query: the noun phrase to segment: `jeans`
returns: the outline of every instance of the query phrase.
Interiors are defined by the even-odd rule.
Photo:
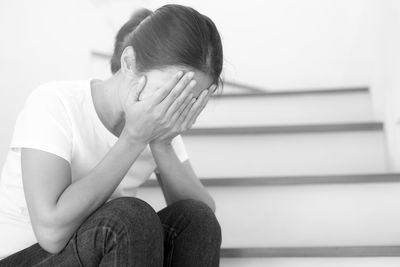
[[[62,251],[56,254],[52,254],[42,249],[38,243],[9,256],[0,261],[0,267],[10,266],[14,267],[19,266],[63,266],[67,267],[82,266],[88,267],[95,266],[111,266],[122,267],[126,266],[143,267],[173,266],[180,267],[212,267],[219,266],[221,239],[221,228],[212,210],[202,202],[189,199],[176,202],[157,212],[146,202],[134,197],[121,197],[110,201],[101,206],[86,219],[76,231]]]

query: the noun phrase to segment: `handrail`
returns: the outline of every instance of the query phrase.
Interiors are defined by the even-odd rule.
[[[253,93],[264,93],[268,90],[253,86],[247,85],[244,84],[225,80],[224,83],[224,84],[234,87],[247,90],[250,94]],[[108,60],[112,57],[111,53],[109,53],[98,51],[92,50],[91,53],[91,55],[102,59]]]
[[[307,89],[285,90],[272,90],[267,88],[263,88],[239,82],[234,81],[224,80],[224,84],[234,88],[243,89],[248,91],[248,93],[240,93],[216,95],[213,97],[218,97],[253,96],[268,96],[291,95],[309,94],[322,93],[342,93],[367,92],[369,91],[368,86],[350,86],[345,88],[313,89]],[[107,60],[111,58],[112,54],[110,53],[93,50],[91,52],[92,56]]]

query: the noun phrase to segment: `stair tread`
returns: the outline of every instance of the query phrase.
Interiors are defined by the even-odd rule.
[[[245,177],[239,177],[235,178],[229,177],[217,177],[199,178],[204,186],[265,186],[296,185],[319,184],[334,184],[357,183],[372,183],[395,182],[400,182],[400,173],[384,173],[382,174],[361,174],[339,175],[318,175],[296,176],[277,176]],[[160,184],[154,179],[147,180],[143,185],[143,187],[156,187]]]
[[[211,97],[217,99],[222,98],[236,98],[247,97],[245,98],[252,97],[267,97],[286,96],[307,95],[334,94],[363,93],[369,93],[369,88],[365,86],[358,86],[356,87],[330,88],[326,89],[302,89],[290,90],[290,89],[270,91],[265,90],[264,92],[259,91],[252,93],[239,93],[219,94],[221,95],[216,94]],[[245,86],[237,86],[241,88]]]
[[[346,246],[342,247],[264,247],[242,248],[221,248],[221,257],[226,258],[230,258],[255,257],[259,258],[268,257],[396,257],[400,256],[400,246]]]
[[[329,132],[337,132],[360,131],[376,131],[383,130],[383,122],[375,121],[370,122],[357,122],[335,123],[302,124],[280,125],[253,126],[233,127],[201,127],[193,128],[181,134],[185,136],[200,135],[216,135],[214,134],[223,135],[232,134],[236,135],[241,134],[273,134],[306,133]]]

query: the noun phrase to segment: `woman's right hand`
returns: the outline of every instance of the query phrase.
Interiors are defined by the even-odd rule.
[[[141,77],[135,87],[131,89],[126,100],[124,108],[125,118],[125,125],[121,135],[133,141],[147,145],[153,139],[171,127],[171,118],[174,112],[180,109],[182,105],[188,105],[193,97],[192,90],[196,83],[193,79],[194,73],[190,71],[184,75],[181,71],[176,74],[164,85],[152,95],[144,99],[139,101],[139,97],[145,86],[146,82],[145,77]]]

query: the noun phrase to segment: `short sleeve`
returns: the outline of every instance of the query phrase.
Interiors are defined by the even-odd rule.
[[[177,156],[181,162],[183,162],[189,158],[182,138],[181,135],[178,135],[172,140],[171,145],[172,145]]]
[[[72,134],[71,123],[63,103],[57,94],[51,88],[45,87],[39,87],[30,94],[22,110],[19,114],[15,125],[12,140],[10,145],[10,149],[33,148],[54,154],[66,160],[70,163],[72,151]]]

